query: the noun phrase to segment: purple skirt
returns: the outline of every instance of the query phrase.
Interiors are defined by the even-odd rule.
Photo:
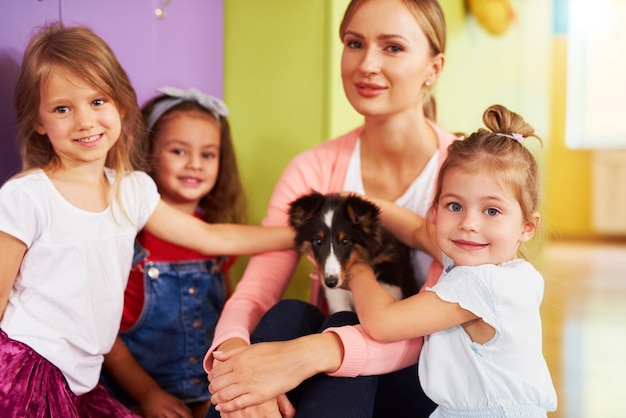
[[[44,418],[84,418],[137,417],[109,394],[107,390],[100,384],[88,393],[78,396],[72,392],[60,370],[28,346],[20,342],[10,339],[4,331],[0,330],[0,409],[2,416]]]

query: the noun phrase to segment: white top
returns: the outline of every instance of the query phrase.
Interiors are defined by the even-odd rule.
[[[8,181],[0,189],[0,230],[17,238],[26,244],[27,249],[0,325],[11,339],[25,343],[61,370],[75,394],[80,395],[93,389],[98,381],[104,354],[110,351],[118,331],[122,312],[124,291],[130,270],[136,233],[143,227],[154,210],[160,198],[153,180],[144,172],[135,172],[125,176],[120,185],[121,200],[128,219],[114,202],[115,217],[110,209],[97,213],[78,209],[63,198],[43,171],[39,171]],[[107,176],[111,182],[115,175],[111,170],[106,170]]]
[[[434,188],[438,171],[439,151],[436,151],[430,159],[422,171],[402,195],[394,203],[400,206],[404,207],[417,214],[424,217],[432,202],[434,195]],[[343,190],[353,192],[364,195],[366,194],[362,180],[362,175],[360,155],[360,138],[356,143],[354,150],[349,163],[344,184]],[[411,251],[414,270],[418,283],[422,283],[426,280],[432,259],[427,253],[420,251],[415,250]]]
[[[539,308],[543,297],[544,282],[542,277],[531,264],[520,258],[500,265],[460,266],[446,265],[443,275],[435,286],[426,289],[434,292],[445,301],[459,304],[495,328],[496,334],[489,342],[482,344],[472,342],[461,325],[426,336],[418,364],[420,381],[426,394],[439,406],[430,417],[474,417],[503,416],[546,417],[546,411],[555,411],[557,402],[556,393],[542,351],[542,328]]]

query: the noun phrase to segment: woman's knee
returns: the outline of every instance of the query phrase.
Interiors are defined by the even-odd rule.
[[[309,303],[300,300],[290,299],[280,301],[266,313],[260,321],[255,330],[251,336],[251,342],[255,343],[269,341],[282,341],[297,338],[301,336],[308,335],[318,332],[324,321],[325,317],[320,309]]]
[[[322,329],[327,329],[327,328],[344,326],[355,325],[359,323],[358,317],[355,312],[349,311],[342,311],[333,314],[327,317],[322,326]]]

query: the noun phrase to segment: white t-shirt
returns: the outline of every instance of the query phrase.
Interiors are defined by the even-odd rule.
[[[422,171],[402,195],[394,203],[400,206],[404,207],[417,214],[424,217],[432,202],[436,178],[438,171],[439,151],[436,151],[431,158]],[[360,155],[360,139],[357,141],[349,163],[344,184],[343,190],[365,195],[365,191],[362,179],[362,175]],[[417,282],[422,283],[426,280],[432,259],[427,253],[420,251],[412,250],[412,261]]]
[[[556,410],[556,394],[547,365],[542,353],[542,332],[540,310],[544,287],[543,278],[531,264],[521,258],[497,265],[464,266],[454,267],[445,258],[445,270],[437,284],[425,290],[435,292],[442,300],[457,304],[481,318],[495,329],[495,336],[485,344],[473,342],[461,325],[426,336],[418,364],[420,382],[426,394],[440,406],[430,417],[523,416],[546,416],[546,411]]]
[[[61,370],[67,380],[72,391],[78,395],[88,392],[95,387],[98,381],[104,354],[110,350],[117,334],[122,312],[123,296],[131,265],[134,239],[153,212],[160,198],[154,181],[144,172],[134,172],[125,176],[120,185],[121,198],[126,217],[115,202],[112,207],[97,213],[78,209],[62,197],[44,172],[39,170],[19,178],[7,181],[0,189],[0,230],[26,243],[27,249],[0,325],[11,339],[25,343]],[[111,182],[115,175],[113,171],[106,169],[107,176]]]

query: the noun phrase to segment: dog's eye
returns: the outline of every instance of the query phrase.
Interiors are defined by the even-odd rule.
[[[351,242],[349,239],[345,238],[344,237],[341,241],[341,245],[344,247],[350,246]]]
[[[312,241],[313,245],[317,246],[318,247],[322,245],[322,239],[320,238],[314,238]]]

